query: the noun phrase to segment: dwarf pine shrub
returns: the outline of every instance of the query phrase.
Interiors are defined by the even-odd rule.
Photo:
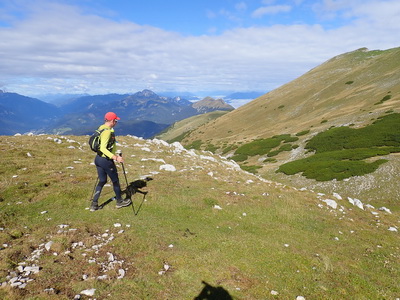
[[[189,149],[201,150],[200,149],[202,145],[202,141],[201,140],[197,140],[193,142],[189,145],[188,146]]]
[[[364,159],[400,152],[400,114],[391,114],[379,118],[370,125],[363,128],[357,129],[346,127],[332,128],[315,136],[307,142],[305,149],[316,152],[315,154],[306,158],[281,165],[277,171],[289,175],[300,173],[305,177],[319,181],[325,181],[335,179],[339,180],[354,176],[361,176],[375,171],[379,166],[388,160],[380,159],[370,163],[365,162]]]
[[[378,102],[374,104],[377,105],[384,103],[386,101],[390,100],[392,96],[389,94],[385,96]]]
[[[296,136],[302,136],[307,134],[311,131],[309,130],[306,130],[302,131],[296,134]]]
[[[298,137],[293,137],[289,134],[283,134],[281,135],[277,135],[270,138],[264,139],[258,139],[251,142],[243,145],[238,148],[235,152],[235,154],[243,154],[249,156],[264,155],[268,153],[273,149],[280,146],[282,142],[287,143],[293,142],[298,140]],[[290,151],[288,150],[280,150],[283,151]]]
[[[253,174],[257,173],[257,170],[263,167],[255,165],[250,165],[252,166],[241,166],[242,169],[250,173],[254,173]]]

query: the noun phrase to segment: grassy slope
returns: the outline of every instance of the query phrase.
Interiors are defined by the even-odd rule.
[[[194,140],[209,140],[215,144],[250,141],[256,138],[266,138],[282,134],[295,134],[301,131],[311,129],[313,134],[334,126],[353,123],[359,126],[390,109],[398,110],[400,95],[400,83],[398,75],[400,71],[400,47],[384,51],[371,51],[367,52],[360,50],[338,56],[315,68],[298,78],[262,96],[216,120],[215,124],[210,124],[191,134],[184,143],[189,144]],[[374,105],[389,93],[392,95],[391,99],[379,105]]]
[[[212,121],[226,114],[228,111],[214,111],[209,113],[193,116],[189,118],[179,121],[175,123],[163,132],[156,137],[166,141],[172,141],[178,139],[182,139],[184,135],[196,129],[202,125]]]
[[[371,176],[352,177],[349,181],[320,183],[297,175],[290,176],[274,174],[281,164],[306,157],[305,143],[313,136],[334,126],[352,125],[352,128],[362,128],[389,111],[400,112],[400,82],[399,78],[400,68],[400,47],[384,51],[370,51],[360,50],[340,55],[313,69],[302,76],[264,95],[216,120],[212,125],[208,124],[190,134],[182,143],[187,146],[197,139],[203,141],[203,145],[213,145],[223,150],[233,144],[242,145],[258,138],[270,138],[275,135],[288,134],[294,135],[303,131],[311,131],[295,143],[301,147],[289,152],[283,152],[274,158],[278,161],[262,163],[266,157],[255,157],[247,161],[246,165],[263,166],[257,172],[266,178],[298,187],[307,187],[326,192],[338,191],[351,197],[359,197],[366,201],[392,202],[398,200],[399,193],[396,184],[400,179],[397,172],[388,174],[387,170],[397,170],[398,160],[396,154],[385,157],[391,161],[383,165]],[[389,95],[390,99],[380,104],[376,104]]]
[[[398,285],[400,256],[398,232],[388,231],[389,226],[399,226],[399,206],[396,202],[390,207],[392,214],[372,209],[361,210],[344,200],[338,200],[339,209],[330,209],[322,200],[333,196],[319,196],[309,191],[301,191],[258,178],[231,167],[218,157],[211,158],[210,154],[180,152],[174,147],[128,137],[118,137],[126,160],[125,166],[131,181],[142,175],[152,174],[154,180],[149,183],[147,200],[135,217],[131,207],[117,210],[112,202],[99,212],[91,213],[85,209],[95,181],[93,154],[84,143],[87,137],[70,137],[77,142],[56,143],[45,136],[2,137],[1,152],[3,162],[0,168],[0,245],[7,244],[0,252],[0,284],[17,265],[31,256],[33,251],[48,241],[54,241],[50,251],[45,250],[36,263],[42,268],[25,289],[12,288],[8,285],[0,289],[0,299],[70,299],[84,289],[96,288],[95,299],[192,299],[201,293],[203,280],[215,287],[222,286],[234,299],[295,299],[299,294],[309,299],[393,299],[400,296],[400,289]],[[126,275],[123,279],[116,279],[116,271],[109,271],[107,280],[94,279],[103,273],[98,263],[89,263],[90,257],[95,257],[98,262],[107,261],[107,251],[122,260]],[[114,234],[115,239],[103,245],[96,255],[91,246],[98,244],[105,234]],[[162,162],[150,159],[162,159],[176,167],[177,172],[159,171]],[[105,187],[102,200],[112,196],[111,187]],[[142,200],[142,196],[134,196],[136,212]],[[165,274],[160,275],[164,262],[172,267]],[[73,243],[83,242],[88,248],[73,248]],[[44,292],[51,287],[59,294]],[[271,294],[272,289],[280,294],[274,298]],[[88,274],[89,280],[82,280],[82,274]],[[123,224],[121,228],[114,228],[115,223]],[[61,224],[70,225],[60,231]],[[213,209],[218,204],[223,210]]]

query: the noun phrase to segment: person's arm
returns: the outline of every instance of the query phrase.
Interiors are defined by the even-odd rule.
[[[109,140],[111,136],[111,130],[106,129],[101,133],[100,138],[101,143],[100,146],[100,150],[103,154],[109,158],[117,161],[118,162],[123,162],[123,161],[122,157],[119,156],[114,154],[113,152],[115,152],[115,144],[113,147],[112,152],[107,149],[107,147]]]
[[[114,153],[113,153],[107,149],[107,147],[111,134],[111,130],[106,129],[101,133],[100,138],[101,143],[100,146],[100,151],[106,156],[111,159],[114,159]]]

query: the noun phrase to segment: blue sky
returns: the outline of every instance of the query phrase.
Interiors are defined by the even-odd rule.
[[[364,47],[383,50],[400,46],[399,36],[400,28],[400,1],[396,0],[236,0],[145,0],[1,0],[0,5],[0,89],[32,96],[49,93],[130,93],[149,88],[156,92],[169,91],[199,93],[253,91],[268,92],[296,78],[334,56]]]

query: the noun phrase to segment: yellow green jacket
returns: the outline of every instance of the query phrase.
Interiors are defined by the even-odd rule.
[[[100,139],[100,150],[102,153],[101,157],[107,157],[111,159],[115,155],[116,149],[116,144],[114,132],[114,129],[109,127],[104,124],[97,129],[100,130],[104,130],[101,132]]]

